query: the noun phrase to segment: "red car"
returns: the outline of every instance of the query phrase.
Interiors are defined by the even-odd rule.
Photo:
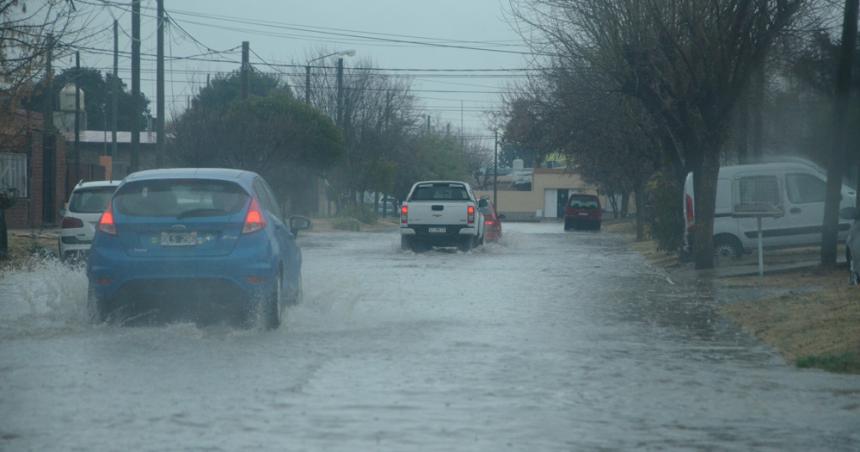
[[[504,219],[504,215],[497,214],[494,204],[488,199],[481,199],[479,202],[479,209],[484,218],[484,240],[487,242],[492,242],[500,240],[502,235],[502,227],[501,220]]]
[[[564,226],[565,230],[585,228],[599,230],[601,226],[602,216],[602,209],[598,197],[594,195],[580,194],[572,194],[565,209]]]

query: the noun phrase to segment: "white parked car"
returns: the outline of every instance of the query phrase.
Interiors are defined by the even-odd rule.
[[[732,216],[734,206],[750,201],[741,199],[743,193],[754,193],[758,196],[764,195],[782,209],[784,215],[779,218],[763,218],[762,223],[763,247],[782,247],[820,245],[826,192],[826,176],[824,171],[813,163],[799,159],[788,161],[720,167],[719,171],[714,223],[714,242],[717,254],[724,256],[739,256],[746,251],[755,249],[757,241],[757,222],[755,218],[740,218]],[[692,173],[686,177],[683,205],[685,221],[684,245],[688,251],[692,246],[692,229],[695,224],[693,178]],[[843,184],[841,207],[855,206],[856,191]],[[839,225],[839,239],[844,241],[852,222],[842,219]]]
[[[61,213],[63,217],[59,242],[59,254],[61,259],[65,261],[69,260],[73,261],[84,257],[89,250],[95,233],[95,226],[98,222],[101,215],[107,206],[120,181],[93,181],[78,183],[72,191],[66,208]]]
[[[456,246],[463,251],[470,251],[474,246],[484,243],[484,219],[479,207],[481,207],[469,184],[459,181],[424,181],[414,184],[406,200],[401,206],[401,248],[418,251],[434,246],[448,247]]]

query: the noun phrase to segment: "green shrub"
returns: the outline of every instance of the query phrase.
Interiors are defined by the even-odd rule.
[[[853,353],[843,353],[843,354],[815,356],[815,355],[801,357],[797,360],[796,365],[801,368],[820,368],[831,372],[846,373],[855,373],[860,372],[860,356]]]
[[[648,181],[646,189],[647,193],[647,208],[651,237],[656,241],[659,250],[672,252],[680,250],[683,240],[683,230],[684,226],[682,201],[683,197],[682,186],[666,172],[658,172]]]

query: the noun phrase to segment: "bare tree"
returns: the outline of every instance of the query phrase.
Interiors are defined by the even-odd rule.
[[[694,173],[696,227],[694,242],[694,256],[697,269],[713,267],[713,222],[719,157],[726,138],[732,112],[753,71],[762,64],[766,52],[778,35],[790,25],[800,10],[811,0],[772,0],[755,2],[750,0],[512,0],[517,18],[541,34],[532,45],[543,54],[554,54],[561,60],[582,61],[589,70],[597,71],[613,81],[617,90],[640,101],[644,109],[664,131],[668,154],[677,166]]]

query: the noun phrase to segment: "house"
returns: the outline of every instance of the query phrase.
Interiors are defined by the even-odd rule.
[[[69,181],[73,185],[80,180],[122,179],[129,174],[131,165],[131,131],[117,131],[117,150],[114,156],[112,148],[112,132],[100,130],[82,130],[79,134],[80,163],[76,170],[74,163],[77,159],[75,155],[74,132],[66,132],[65,137],[69,151]],[[150,169],[156,167],[156,132],[143,130],[140,134],[139,169]]]
[[[580,175],[565,168],[524,168],[521,160],[515,160],[512,168],[505,170],[503,175],[499,170],[496,205],[498,212],[505,215],[508,220],[521,221],[538,221],[549,218],[561,218],[564,214],[564,208],[570,195],[574,193],[599,194],[596,187],[586,182]],[[493,198],[492,175],[483,184],[484,190],[476,190],[476,196]],[[607,197],[600,195],[601,202],[605,209],[608,205]]]
[[[0,123],[0,190],[14,192],[15,204],[5,211],[7,226],[11,228],[37,228],[56,224],[59,219],[59,210],[66,200],[66,144],[61,134],[44,134],[43,115],[23,109],[8,113]]]

